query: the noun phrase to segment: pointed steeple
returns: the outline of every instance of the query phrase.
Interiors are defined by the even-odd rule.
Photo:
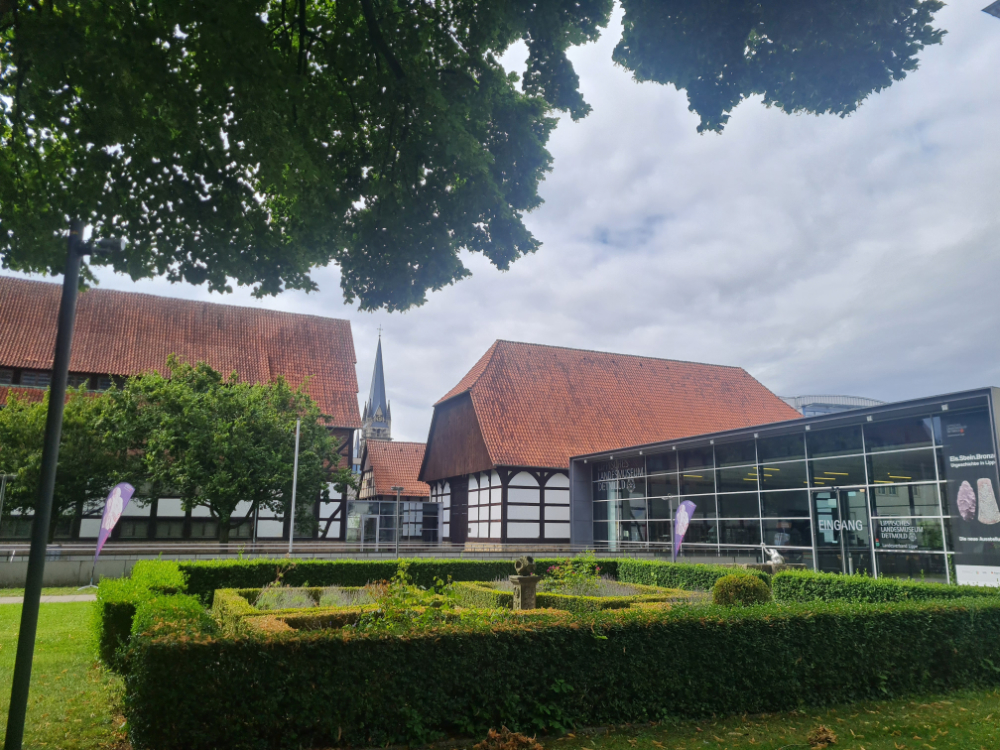
[[[364,449],[364,443],[368,440],[391,440],[391,410],[386,393],[380,332],[374,368],[368,401],[366,402],[362,417],[363,424],[360,437],[359,457]]]

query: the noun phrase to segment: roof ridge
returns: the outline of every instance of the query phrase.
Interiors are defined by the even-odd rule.
[[[256,313],[284,315],[345,323],[350,323],[350,319],[324,316],[315,314],[286,311],[240,304],[232,304],[207,300],[195,300],[179,297],[174,297],[146,292],[111,289],[92,286],[82,292],[84,294],[95,292],[102,295],[121,295],[127,297],[140,297],[158,300],[168,300],[175,303],[185,303],[195,305],[205,305],[222,308],[252,311]],[[19,277],[0,274],[0,283],[7,280],[14,283],[43,285],[57,289],[61,289],[61,283],[32,279],[24,279]]]
[[[732,369],[746,371],[744,367],[736,365],[731,365],[670,358],[599,350],[537,343],[501,339],[497,339],[494,344],[503,343],[541,348],[556,349],[575,352],[581,352],[606,355],[626,357],[684,364],[689,364]]]
[[[426,446],[426,442],[390,440],[392,441],[378,440],[371,440],[367,442],[371,445],[378,445],[385,444],[386,446],[401,445]]]
[[[499,343],[511,343],[500,339],[496,339],[487,351],[475,362],[470,370],[460,379],[459,383],[451,389],[442,397],[435,402],[434,406],[443,403],[466,393],[470,393],[488,369],[496,355],[496,351]],[[461,383],[475,370],[484,359],[486,360],[479,372],[468,384],[468,385],[460,390],[456,390]]]

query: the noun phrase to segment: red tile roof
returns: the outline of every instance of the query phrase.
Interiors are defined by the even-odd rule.
[[[372,468],[376,494],[394,496],[395,492],[391,488],[395,486],[403,487],[402,496],[417,497],[430,495],[429,485],[417,479],[424,456],[425,444],[421,443],[378,440],[370,440],[366,442],[367,461]]]
[[[797,418],[801,415],[741,368],[497,340],[469,373],[438,404],[469,391],[488,451],[495,466],[568,467],[570,456]]]
[[[356,358],[349,321],[245,307],[93,288],[79,296],[70,371],[80,373],[126,375],[162,369],[171,352],[191,363],[203,361],[225,374],[235,370],[245,382],[267,382],[281,374],[295,388],[309,377],[306,388],[324,413],[332,417],[334,427],[360,428],[355,366]],[[61,285],[0,276],[0,367],[51,369]]]

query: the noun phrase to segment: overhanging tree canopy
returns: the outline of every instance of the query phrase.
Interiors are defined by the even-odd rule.
[[[461,248],[483,253],[500,270],[540,245],[522,223],[522,214],[539,205],[538,185],[552,160],[545,147],[559,108],[580,119],[589,111],[566,53],[571,46],[595,39],[609,18],[613,0],[245,0],[174,2],[163,0],[0,0],[0,258],[5,267],[28,271],[61,271],[67,219],[80,218],[99,234],[127,236],[129,252],[105,261],[136,278],[157,275],[225,290],[231,279],[264,295],[290,288],[313,289],[309,269],[332,262],[340,265],[344,297],[366,309],[401,310],[424,302],[427,293],[468,275],[458,255]],[[782,0],[624,0],[624,33],[613,58],[638,78],[684,88],[705,129],[721,130],[738,101],[756,94],[787,111],[850,113],[865,98],[915,69],[917,53],[944,33],[929,26],[939,0],[838,0],[817,6]],[[527,41],[530,57],[522,86],[504,71],[496,57],[518,39]]]

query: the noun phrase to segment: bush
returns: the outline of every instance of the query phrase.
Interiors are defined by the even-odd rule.
[[[862,575],[849,575],[803,571],[786,571],[774,575],[772,585],[775,600],[788,602],[841,601],[876,603],[910,601],[944,600],[969,597],[980,597],[995,598],[1000,596],[1000,590],[990,587],[960,586],[885,578],[873,578]]]
[[[722,577],[736,572],[757,577],[769,585],[771,576],[762,570],[735,568],[731,566],[664,562],[648,560],[628,559],[618,559],[616,568],[617,580],[626,582],[637,583],[668,588],[678,588],[693,591],[711,591],[716,581]]]
[[[722,606],[731,606],[735,605],[748,606],[765,603],[771,600],[771,591],[765,582],[758,577],[744,574],[734,574],[721,577],[715,583],[712,590],[713,603]]]
[[[769,604],[751,608],[631,609],[478,625],[459,623],[401,637],[355,630],[305,630],[230,636],[199,627],[195,612],[182,611],[184,625],[179,630],[161,602],[143,609],[143,623],[134,636],[126,682],[125,711],[132,743],[136,750],[324,747],[345,744],[380,746],[396,742],[426,742],[447,733],[480,734],[497,725],[530,733],[546,727],[619,724],[683,716],[765,712],[1000,684],[1000,600],[977,598],[947,602]]]

